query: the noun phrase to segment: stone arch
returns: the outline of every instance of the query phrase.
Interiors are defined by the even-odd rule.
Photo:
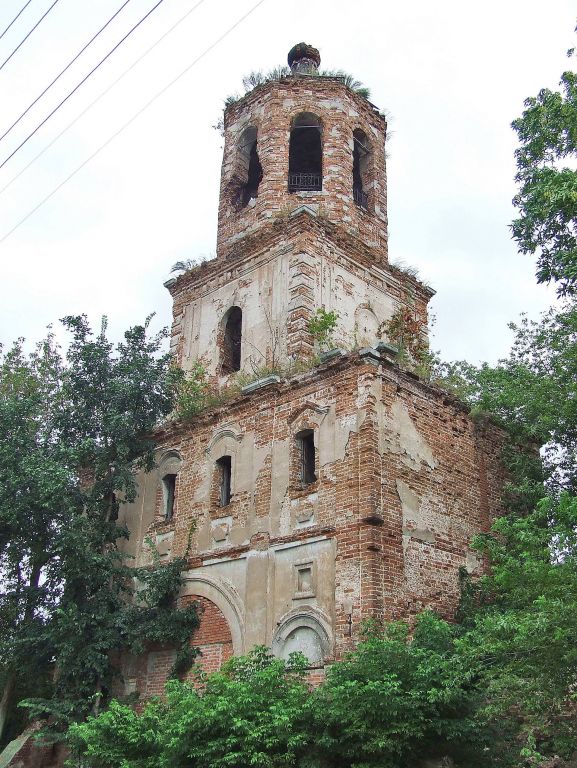
[[[292,410],[287,419],[287,423],[292,426],[295,421],[306,415],[314,420],[315,424],[319,425],[330,408],[328,405],[321,405],[310,400],[309,399]]]
[[[214,604],[221,612],[227,622],[231,634],[233,651],[236,656],[244,653],[244,634],[243,605],[234,588],[223,579],[194,571],[184,574],[180,597],[185,598],[189,596],[202,597]]]
[[[289,652],[301,650],[309,659],[312,666],[323,665],[325,658],[333,655],[333,637],[330,622],[323,612],[311,606],[302,606],[289,612],[282,617],[273,636],[272,649],[274,654],[282,658],[288,658]]]
[[[227,425],[218,430],[212,437],[205,450],[205,454],[214,458],[218,458],[217,453],[219,452],[217,446],[220,441],[225,440],[230,445],[234,445],[234,442],[239,443],[242,441],[243,435],[240,431],[229,425]]]

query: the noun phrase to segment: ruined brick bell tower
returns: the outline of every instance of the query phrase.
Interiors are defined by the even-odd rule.
[[[188,422],[169,422],[159,435],[158,469],[141,478],[139,498],[122,511],[132,534],[128,546],[141,565],[151,560],[146,540],[152,538],[164,560],[183,555],[193,530],[182,600],[198,600],[203,610],[200,629],[191,642],[201,647],[204,667],[215,670],[228,656],[264,643],[281,657],[301,649],[321,675],[325,663],[338,657],[357,640],[362,619],[403,619],[428,606],[450,617],[457,604],[459,567],[475,572],[480,566],[468,543],[497,513],[502,474],[498,459],[499,432],[474,424],[460,403],[401,367],[386,335],[387,321],[401,314],[410,317],[423,340],[427,334],[427,304],[434,292],[410,274],[388,264],[385,146],[387,125],[378,109],[339,78],[319,75],[319,51],[302,43],[289,52],[290,75],[260,84],[226,109],[216,258],[166,283],[175,303],[171,351],[186,371],[202,360],[223,400]],[[158,693],[171,662],[171,649],[153,649],[145,659],[127,660],[126,686],[147,695]],[[308,323],[319,307],[339,313],[333,349],[320,355]]]

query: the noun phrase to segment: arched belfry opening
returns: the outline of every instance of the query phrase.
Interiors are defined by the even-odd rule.
[[[365,209],[368,209],[369,196],[368,192],[371,179],[371,170],[370,165],[371,153],[368,138],[362,129],[356,129],[353,133],[353,196],[356,204]]]
[[[263,177],[263,172],[257,149],[257,128],[251,125],[242,132],[238,145],[235,173],[235,182],[233,196],[233,203],[237,209],[242,209],[258,196],[258,189]]]
[[[232,306],[225,315],[221,351],[221,370],[222,374],[229,374],[240,370],[241,364],[242,328],[242,310],[237,306]]]
[[[302,111],[292,120],[289,149],[289,165],[288,186],[289,192],[302,191],[322,191],[322,131],[320,118],[312,113]]]

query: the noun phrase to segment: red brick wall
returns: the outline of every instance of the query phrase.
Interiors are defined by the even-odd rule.
[[[370,616],[387,619],[409,617],[428,606],[451,618],[459,598],[458,570],[466,563],[471,538],[489,525],[490,518],[500,512],[500,490],[505,479],[500,461],[501,431],[490,425],[476,426],[460,403],[387,362],[378,368],[353,353],[334,362],[325,364],[288,382],[264,388],[247,397],[240,397],[223,407],[164,435],[165,447],[177,448],[183,456],[178,509],[174,521],[173,557],[185,553],[191,522],[197,522],[188,566],[193,569],[220,557],[238,558],[255,548],[264,548],[317,535],[336,538],[335,583],[328,586],[334,601],[334,633],[337,657],[357,639],[361,620]],[[360,407],[364,414],[361,426],[350,432],[343,458],[328,466],[325,456],[319,454],[318,496],[314,502],[314,525],[282,531],[271,510],[274,500],[270,493],[276,471],[271,454],[262,463],[253,491],[233,492],[233,499],[226,509],[234,524],[245,528],[252,515],[261,536],[237,545],[232,539],[200,545],[198,533],[210,523],[209,499],[199,492],[204,482],[204,473],[213,471],[204,451],[221,424],[235,423],[242,434],[253,436],[255,450],[283,443],[290,452],[293,434],[305,420],[312,429],[319,417],[309,404],[333,403],[335,419],[356,424]],[[402,445],[394,443],[394,430],[390,423],[394,403],[401,404],[435,459],[432,467],[425,460],[413,461]],[[212,669],[228,654],[228,641],[223,634],[222,618],[212,610],[204,616],[201,634],[215,630],[215,637],[202,634],[194,642],[204,648],[207,666]],[[419,498],[424,522],[405,521],[397,481],[405,483]],[[289,480],[286,496],[292,509],[298,508],[299,484]],[[352,636],[349,636],[348,614],[352,612]],[[383,425],[387,444],[379,446]],[[246,439],[237,448],[245,451]]]
[[[193,636],[191,643],[200,649],[201,655],[196,660],[207,674],[216,671],[233,655],[232,638],[229,626],[224,616],[220,610],[214,603],[203,597],[189,596],[183,599],[183,603],[196,601],[199,609],[200,626]]]
[[[194,602],[198,603],[200,626],[191,638],[191,645],[200,649],[201,655],[194,660],[207,672],[217,671],[232,654],[232,639],[230,629],[224,616],[215,604],[203,597],[187,596],[180,601],[183,606]],[[175,660],[175,649],[159,646],[154,646],[136,660],[130,668],[125,658],[122,670],[125,680],[132,680],[142,700],[155,696],[163,696],[164,688]],[[194,675],[191,671],[186,679],[194,680]],[[118,690],[118,695],[122,695],[122,691]]]

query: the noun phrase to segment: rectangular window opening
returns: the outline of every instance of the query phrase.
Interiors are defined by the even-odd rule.
[[[309,485],[315,482],[317,478],[315,470],[315,455],[314,434],[314,430],[305,430],[299,434],[298,438],[300,443],[301,463],[301,480],[304,485]]]
[[[231,499],[231,456],[224,456],[216,461],[218,466],[220,475],[219,480],[219,506],[226,506],[230,503]]]
[[[164,507],[164,517],[167,521],[172,519],[174,512],[175,493],[176,481],[176,474],[168,474],[163,477]]]

